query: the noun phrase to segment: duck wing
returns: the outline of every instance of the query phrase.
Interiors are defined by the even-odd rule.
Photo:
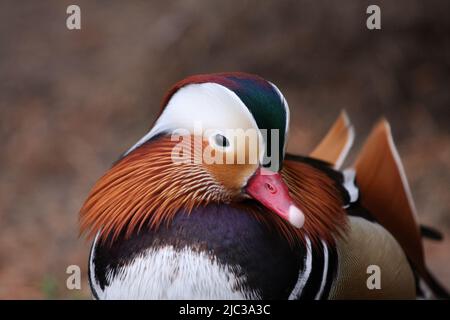
[[[354,141],[354,130],[352,125],[346,112],[343,110],[326,135],[312,152],[310,153],[310,157],[322,160],[331,164],[332,164],[335,169],[339,169],[344,161]]]
[[[354,165],[356,172],[357,183],[361,193],[361,201],[363,206],[368,209],[377,221],[392,234],[399,243],[416,271],[436,295],[442,297],[448,297],[448,293],[433,277],[427,268],[425,263],[421,232],[417,217],[416,210],[403,166],[393,140],[389,123],[384,118],[375,125],[356,160]]]

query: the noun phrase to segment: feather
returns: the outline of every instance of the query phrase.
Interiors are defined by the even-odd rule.
[[[373,129],[355,163],[357,175],[357,182],[360,189],[362,204],[372,213],[376,220],[388,230],[397,240],[414,266],[421,275],[425,274],[424,255],[420,231],[415,208],[410,190],[402,164],[392,138],[390,127],[387,121],[382,119]]]
[[[354,130],[352,125],[346,112],[342,111],[340,115],[326,135],[319,144],[310,154],[311,157],[322,160],[331,164],[337,169],[339,169],[344,161],[354,141]]]
[[[283,165],[282,174],[283,178],[288,186],[291,196],[298,206],[305,213],[305,224],[303,228],[305,233],[311,240],[314,246],[322,239],[329,245],[334,245],[335,239],[340,237],[345,233],[347,225],[347,219],[343,205],[343,200],[342,195],[332,179],[324,172],[304,162],[285,160]]]

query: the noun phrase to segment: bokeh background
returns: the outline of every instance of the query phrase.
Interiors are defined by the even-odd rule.
[[[388,117],[411,184],[421,222],[440,228],[448,237],[441,243],[426,242],[426,254],[431,270],[450,289],[450,84],[449,1],[426,0],[367,1],[216,1],[212,0],[148,1],[2,1],[0,9],[0,298],[90,298],[86,272],[89,243],[78,237],[78,211],[93,184],[116,158],[147,131],[157,115],[161,98],[171,84],[190,74],[240,70],[258,74],[275,83],[283,92],[291,106],[292,121],[289,151],[308,154],[343,108],[347,110],[358,134],[347,164],[351,162],[375,121],[382,116]],[[66,290],[66,266],[79,264],[83,272],[82,291]],[[66,27],[66,7],[75,2],[82,10],[82,31],[69,31]],[[382,14],[382,31],[369,31],[366,27],[366,9],[369,4],[379,4]]]

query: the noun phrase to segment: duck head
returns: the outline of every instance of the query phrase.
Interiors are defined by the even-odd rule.
[[[107,173],[97,182],[81,211],[81,222],[82,230],[90,229],[92,233],[112,234],[116,236],[126,228],[129,232],[146,224],[157,225],[164,221],[169,222],[175,213],[182,208],[189,210],[197,206],[214,202],[218,203],[237,204],[252,198],[273,215],[277,215],[296,228],[302,228],[305,218],[303,212],[290,196],[288,188],[280,175],[284,156],[289,125],[289,109],[286,101],[275,85],[257,76],[241,73],[223,73],[219,74],[193,76],[179,82],[168,92],[163,100],[161,113],[149,132],[125,153]]]

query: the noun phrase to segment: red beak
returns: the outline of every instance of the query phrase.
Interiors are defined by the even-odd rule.
[[[289,194],[289,191],[287,186],[279,173],[275,173],[267,169],[261,167],[256,171],[255,175],[250,178],[245,189],[246,193],[266,207],[286,220],[299,229],[303,226],[305,218],[303,213],[294,203]]]

